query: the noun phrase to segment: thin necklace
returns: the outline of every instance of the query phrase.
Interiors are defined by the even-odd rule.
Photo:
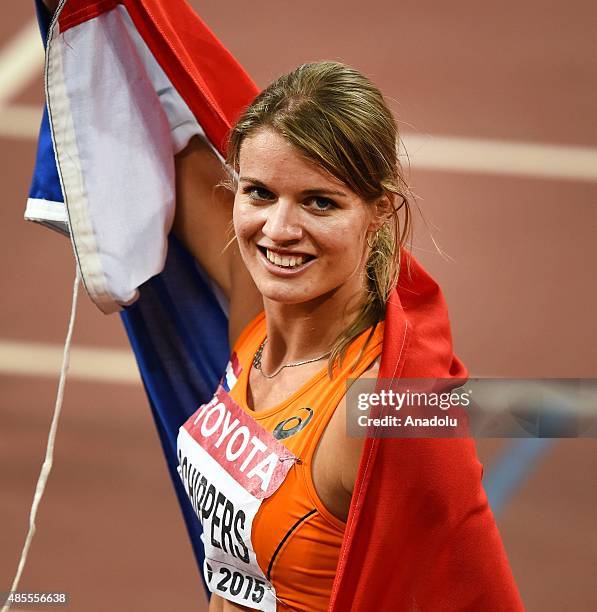
[[[294,367],[317,361],[318,361],[328,356],[331,352],[331,350],[319,357],[283,365],[278,368],[274,373],[267,375],[262,369],[261,359],[263,350],[267,341],[267,336],[259,347],[253,358],[253,367],[261,372],[262,375],[267,378],[274,378],[283,368],[290,367]]]

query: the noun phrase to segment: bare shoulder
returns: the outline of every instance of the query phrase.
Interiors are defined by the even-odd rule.
[[[343,438],[339,455],[340,459],[341,481],[342,486],[346,492],[352,495],[354,488],[358,471],[362,451],[365,439],[364,437],[351,437],[346,434],[347,407],[345,395],[338,406],[341,418],[340,420],[344,427]],[[359,379],[366,379],[371,392],[374,391],[381,361],[381,354],[362,375]]]

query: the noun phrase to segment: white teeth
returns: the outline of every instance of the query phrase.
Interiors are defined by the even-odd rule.
[[[268,249],[266,249],[266,255],[269,261],[279,266],[284,267],[295,267],[301,265],[306,261],[307,257],[305,256],[280,256],[276,254]]]

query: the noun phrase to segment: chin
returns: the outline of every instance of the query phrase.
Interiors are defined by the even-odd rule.
[[[319,297],[323,294],[318,292],[315,293],[302,291],[298,288],[282,287],[274,287],[269,283],[257,284],[257,286],[264,298],[272,301],[287,304],[298,304],[310,301]]]
[[[293,282],[289,280],[273,280],[260,278],[261,279],[254,279],[257,287],[264,299],[283,304],[291,305],[296,304],[319,302],[324,302],[335,294],[339,287],[328,282],[323,282],[319,283],[311,281],[306,283]]]

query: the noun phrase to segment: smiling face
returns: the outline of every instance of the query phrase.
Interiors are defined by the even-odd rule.
[[[234,227],[242,257],[257,287],[266,299],[289,304],[294,304],[336,297],[346,303],[352,296],[363,296],[366,284],[365,267],[368,252],[366,236],[380,226],[374,217],[374,207],[307,158],[292,144],[274,130],[262,128],[242,141],[239,160],[239,182],[234,204]]]

